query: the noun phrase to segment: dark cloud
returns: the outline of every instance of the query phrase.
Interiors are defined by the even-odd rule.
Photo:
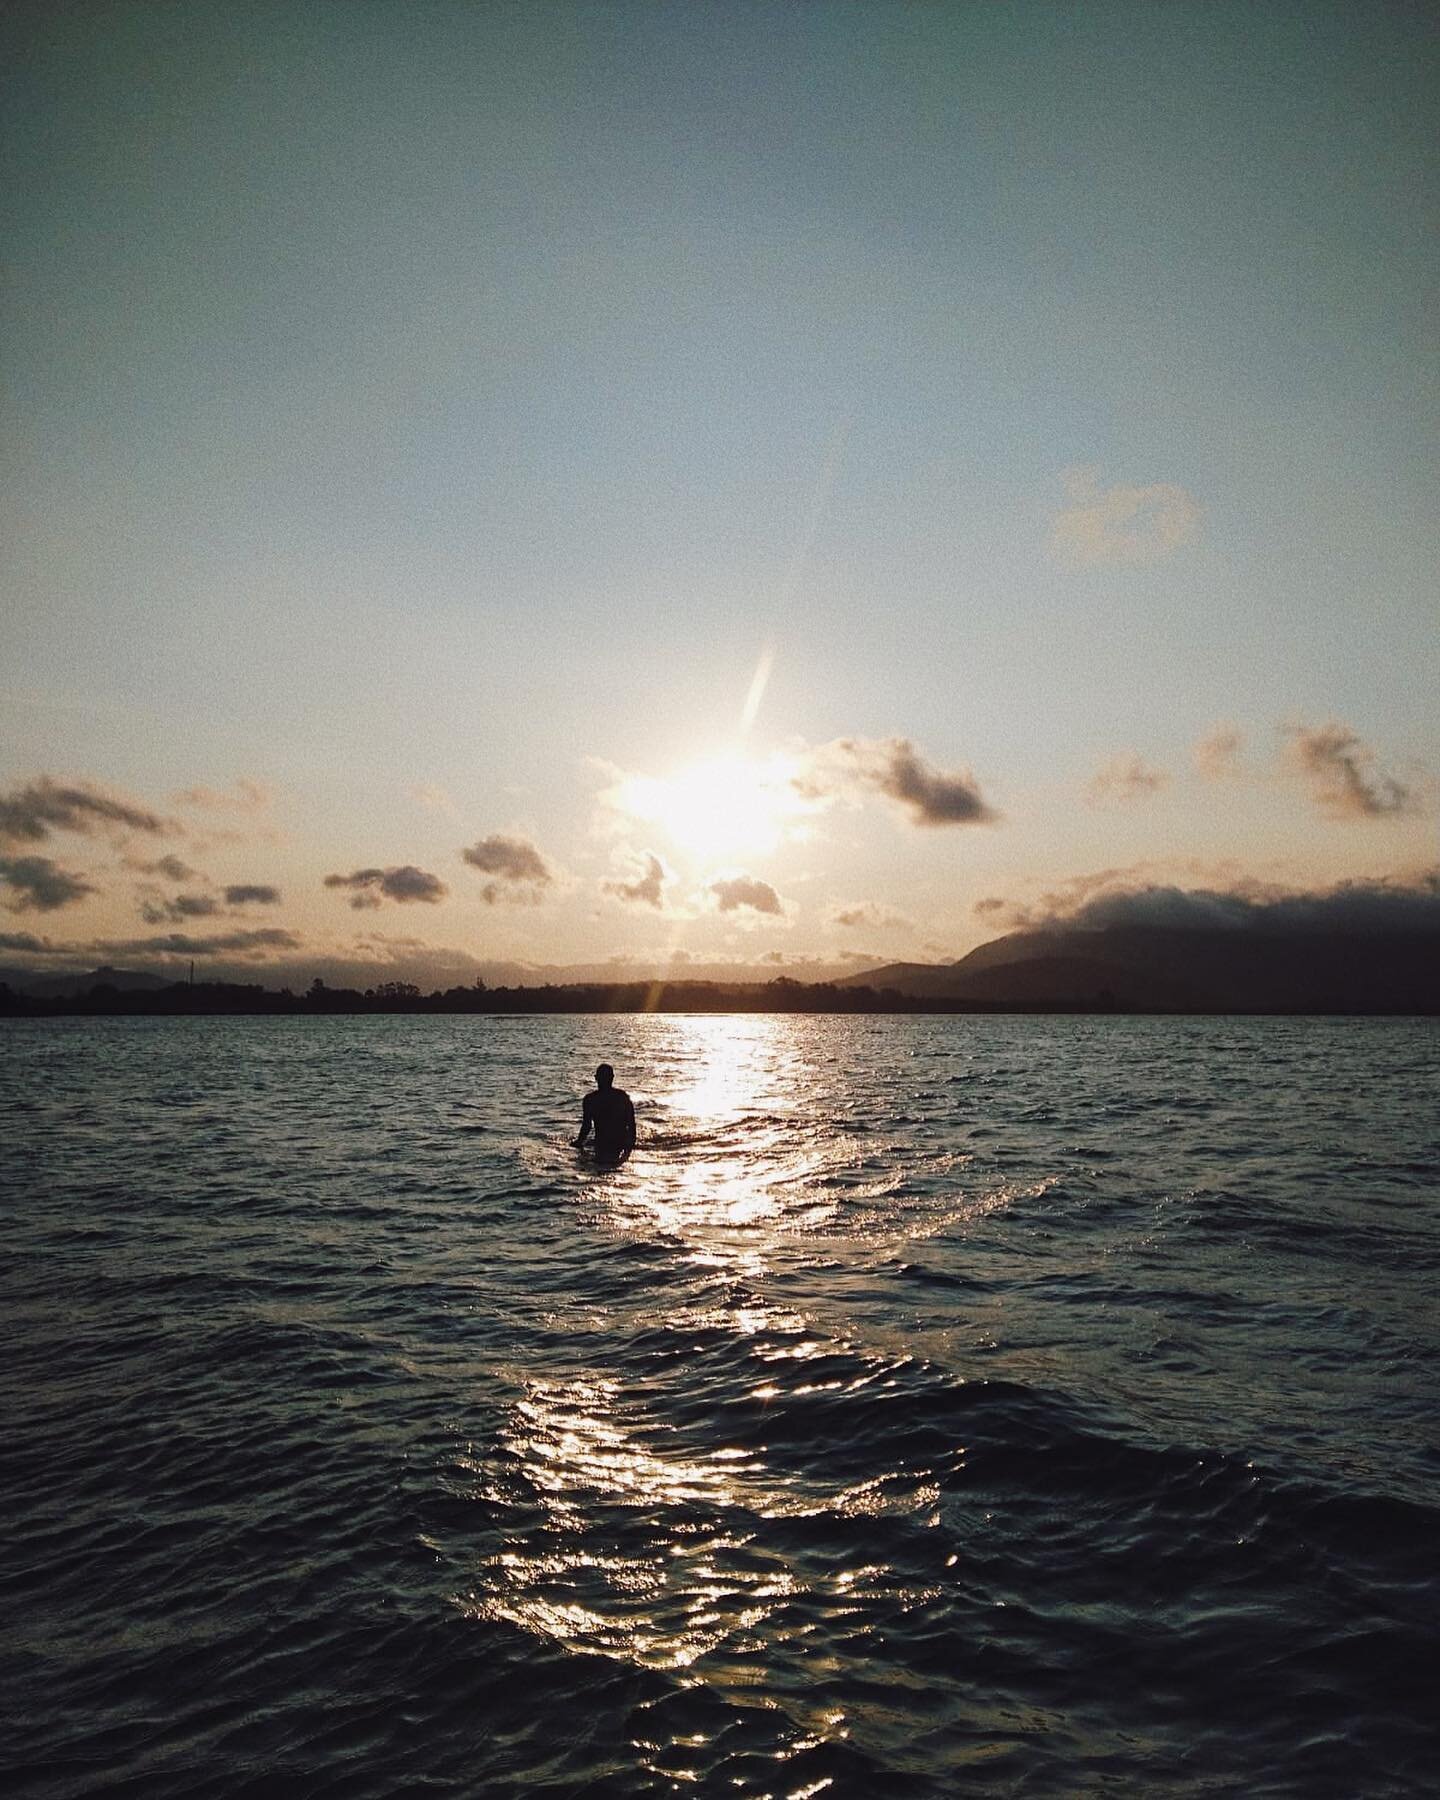
[[[219,911],[219,902],[210,895],[181,893],[171,898],[145,898],[139,908],[141,918],[148,924],[179,923],[192,919],[212,916]]]
[[[783,907],[776,891],[771,885],[759,879],[743,875],[727,878],[721,878],[710,883],[707,892],[713,896],[719,911],[725,913],[745,908],[761,914],[783,916]]]
[[[1100,767],[1087,786],[1087,799],[1093,804],[1100,805],[1109,802],[1131,803],[1150,797],[1168,784],[1169,776],[1165,771],[1153,768],[1146,764],[1137,753],[1130,751],[1113,757]]]
[[[903,807],[916,824],[926,827],[995,823],[999,816],[984,800],[974,777],[968,770],[946,771],[928,763],[910,739],[863,740],[840,739],[813,754],[809,768],[794,781],[795,788],[804,798],[818,799],[856,785],[876,791]]]
[[[224,901],[230,905],[243,905],[247,904],[268,905],[280,904],[282,897],[280,890],[272,885],[264,884],[244,883],[227,886],[224,890]]]
[[[141,874],[152,876],[161,876],[176,882],[205,879],[200,873],[172,854],[168,854],[152,861],[145,861],[128,857],[124,859],[126,866]]]
[[[0,796],[0,842],[42,842],[57,830],[86,834],[99,830],[133,830],[159,834],[175,828],[150,810],[86,784],[59,784],[45,776]]]
[[[206,937],[194,937],[180,932],[123,940],[98,940],[88,948],[107,957],[154,956],[208,957],[227,954],[254,957],[273,950],[299,950],[303,941],[290,931],[275,928],[228,932]]]
[[[541,851],[525,838],[494,834],[461,851],[463,861],[492,879],[482,885],[481,894],[487,905],[504,900],[537,902],[545,889],[554,883],[555,873]]]
[[[917,824],[930,827],[994,822],[997,816],[981,797],[977,783],[968,771],[947,772],[928,765],[908,740],[896,739],[886,744],[884,759],[869,779],[884,794],[906,807]]]
[[[403,904],[418,903],[437,904],[447,896],[448,888],[437,877],[412,865],[384,868],[368,868],[355,871],[349,875],[333,874],[325,877],[324,886],[352,890],[350,905],[357,910],[377,908],[385,898]]]
[[[1376,754],[1347,724],[1331,722],[1313,728],[1298,724],[1286,727],[1287,761],[1292,771],[1305,781],[1319,810],[1331,818],[1348,819],[1387,817],[1412,811],[1416,800],[1411,788],[1377,768]]]
[[[50,912],[79,901],[98,890],[79,875],[61,868],[48,857],[30,856],[17,858],[0,858],[0,885],[9,890],[11,896],[3,902],[10,912],[36,911]]]
[[[10,933],[0,932],[0,951],[15,953],[34,954],[49,954],[53,948],[48,941],[29,933]]]
[[[669,874],[663,862],[652,853],[645,853],[645,872],[632,882],[606,881],[603,885],[604,891],[627,903],[643,904],[662,911],[664,904],[664,887]]]
[[[1440,930],[1440,871],[1438,867],[1411,878],[1345,881],[1326,889],[1296,892],[1244,882],[1228,889],[1183,887],[1151,882],[1087,892],[1052,893],[1030,907],[996,899],[983,900],[974,908],[978,915],[1013,929],[1038,929],[1062,925],[1093,929],[1145,926],[1178,930],[1232,930],[1265,933],[1350,932],[1369,935]]]

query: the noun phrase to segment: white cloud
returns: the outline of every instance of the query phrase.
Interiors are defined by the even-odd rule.
[[[1217,724],[1196,743],[1193,749],[1193,758],[1197,770],[1204,779],[1211,780],[1235,779],[1243,775],[1242,757],[1245,745],[1244,735],[1238,726],[1222,722]]]
[[[1102,805],[1114,802],[1129,804],[1151,797],[1169,784],[1169,775],[1163,770],[1151,767],[1133,750],[1115,755],[1100,767],[1087,785],[1086,796],[1091,805]]]
[[[833,927],[844,929],[907,930],[913,928],[913,921],[903,913],[875,901],[863,901],[833,906],[827,915],[826,922]]]
[[[1062,478],[1069,504],[1053,518],[1050,549],[1058,561],[1071,567],[1142,565],[1157,562],[1198,537],[1203,509],[1187,491],[1176,484],[1161,482],[1144,485],[1118,484],[1102,489],[1095,468],[1078,468],[1067,471]]]
[[[665,886],[672,877],[664,862],[652,852],[645,852],[641,866],[632,868],[630,881],[620,878],[605,881],[602,886],[605,893],[625,903],[645,905],[657,910],[665,910]]]

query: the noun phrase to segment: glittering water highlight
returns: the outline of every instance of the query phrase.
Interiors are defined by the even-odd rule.
[[[705,1018],[13,1021],[0,1034],[6,1204],[6,1788],[25,1793],[487,1795],[1423,1794],[1433,1775],[1440,1139],[1433,1021]],[[599,1172],[570,1148],[582,1089],[603,1054],[638,1102],[642,1146],[629,1166]]]

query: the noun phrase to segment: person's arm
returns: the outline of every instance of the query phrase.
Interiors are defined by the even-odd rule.
[[[628,1159],[636,1144],[636,1122],[633,1104],[627,1096],[625,1114],[625,1140],[621,1160]]]
[[[582,1104],[582,1122],[580,1130],[574,1141],[576,1147],[582,1147],[593,1125],[593,1117],[592,1096],[587,1095]]]

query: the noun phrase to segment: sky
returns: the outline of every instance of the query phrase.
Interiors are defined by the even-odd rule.
[[[0,31],[3,474],[0,521],[0,964],[180,966],[270,978],[322,967],[460,979],[501,965],[758,966],[800,974],[897,959],[945,961],[1008,928],[1157,886],[1249,896],[1434,885],[1440,793],[1437,621],[1437,24],[1421,5],[1090,4],[137,5],[8,7]]]

